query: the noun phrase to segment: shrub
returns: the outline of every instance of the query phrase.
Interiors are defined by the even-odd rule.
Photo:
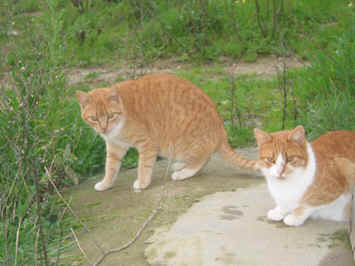
[[[332,42],[331,42],[326,52],[314,51],[314,60],[310,69],[305,71],[296,78],[297,89],[297,93],[300,100],[300,105],[303,110],[300,115],[301,115],[299,122],[305,125],[310,133],[311,137],[316,137],[327,131],[341,129],[348,129],[350,130],[355,128],[355,84],[355,56],[354,37],[350,28]]]

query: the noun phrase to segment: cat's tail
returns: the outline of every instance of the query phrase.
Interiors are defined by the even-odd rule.
[[[239,154],[235,151],[233,149],[228,142],[229,141],[224,141],[226,142],[222,143],[218,150],[219,154],[220,153],[224,160],[225,160],[230,164],[235,167],[240,168],[256,170],[260,170],[260,168],[257,161],[251,160],[244,157]]]
[[[350,186],[351,187],[355,186],[355,163],[348,159],[340,157],[338,157],[334,159],[338,168],[341,172],[347,179]]]

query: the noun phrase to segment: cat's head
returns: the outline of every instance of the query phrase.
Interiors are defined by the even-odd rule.
[[[286,130],[273,133],[268,133],[256,128],[254,130],[254,134],[257,141],[259,153],[259,160],[258,164],[265,176],[280,179],[285,179],[302,168],[306,167],[308,159],[305,131],[301,125],[292,130]]]
[[[123,107],[122,102],[115,88],[102,88],[98,89],[95,89],[87,93],[82,91],[76,91],[77,96],[81,109],[81,114],[84,121],[92,127],[99,133],[105,135],[109,134],[117,127],[119,123],[123,118]]]

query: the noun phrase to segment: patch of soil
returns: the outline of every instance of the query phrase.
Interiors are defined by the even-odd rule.
[[[122,80],[134,78],[141,75],[151,73],[175,73],[183,69],[187,69],[191,67],[191,65],[184,62],[180,62],[176,59],[170,59],[166,60],[161,60],[148,67],[142,67],[134,68],[133,63],[131,68],[126,66],[117,69],[105,67],[78,68],[69,72],[67,76],[69,84],[75,85],[90,80],[91,83],[97,83],[101,82],[110,84]],[[309,63],[296,57],[284,57],[268,56],[257,60],[256,62],[237,62],[232,59],[224,57],[221,58],[216,62],[205,66],[206,69],[219,66],[227,73],[236,74],[255,74],[265,78],[269,77],[276,74],[277,68],[284,64],[286,65],[288,69],[305,67],[310,65]]]

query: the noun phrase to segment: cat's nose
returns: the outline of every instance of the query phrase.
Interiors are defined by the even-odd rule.
[[[104,119],[100,119],[98,120],[100,128],[103,129],[105,129],[106,131],[108,124],[108,123],[107,119],[103,118]]]

